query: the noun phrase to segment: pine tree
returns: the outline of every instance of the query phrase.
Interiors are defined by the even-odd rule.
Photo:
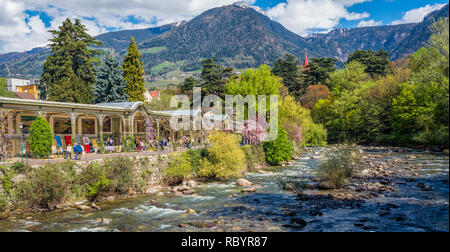
[[[233,76],[233,72],[234,72],[233,68],[226,68],[221,66],[216,63],[217,59],[205,59],[202,63],[201,86],[205,95],[213,94],[218,96],[224,99],[225,85],[228,79]]]
[[[50,41],[50,45],[52,53],[45,61],[39,87],[41,98],[53,101],[84,103],[92,103],[92,86],[95,81],[95,77],[92,64],[94,60],[94,56],[100,52],[89,48],[89,46],[102,44],[88,34],[85,26],[81,24],[80,20],[76,19],[74,23],[67,18],[57,30],[51,30],[53,37]],[[77,80],[76,84],[71,83],[67,80],[73,80]],[[71,95],[66,94],[70,91]]]
[[[290,54],[286,54],[286,56],[277,60],[274,66],[273,70],[273,74],[283,78],[283,83],[289,90],[289,92],[295,96],[298,96],[302,91],[306,89],[306,87],[302,87],[299,78],[300,74],[298,65],[299,66],[300,62],[295,56]]]
[[[128,96],[125,92],[126,83],[123,77],[123,72],[120,66],[119,60],[109,51],[106,55],[102,60],[101,63],[95,72],[96,76],[96,83],[94,87],[94,103],[106,103],[123,102],[128,101]]]
[[[125,91],[128,95],[131,102],[144,101],[145,84],[144,75],[143,65],[139,59],[143,56],[139,51],[133,36],[131,38],[130,43],[127,54],[124,59],[122,67],[123,73],[124,78],[126,82],[126,86]]]

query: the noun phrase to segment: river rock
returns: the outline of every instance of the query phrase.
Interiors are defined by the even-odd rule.
[[[101,210],[101,208],[97,205],[94,203],[92,203],[91,206],[93,209]]]
[[[297,226],[301,228],[305,227],[307,224],[307,223],[304,219],[296,217],[295,218],[291,218],[290,220],[290,224],[293,225]]]
[[[186,209],[186,214],[194,214],[197,212],[195,210],[191,209]]]
[[[253,183],[245,179],[241,179],[243,178],[239,179],[236,181],[236,185],[242,187],[250,186],[254,184]]]
[[[326,183],[319,183],[317,187],[319,190],[328,190],[335,189],[333,186],[329,185]]]
[[[88,210],[92,210],[92,208],[88,206],[84,205],[77,205],[76,208],[83,211]]]
[[[192,190],[185,190],[184,189],[183,194],[188,195],[193,195],[194,193],[194,191]]]
[[[194,187],[200,186],[199,185],[196,181],[192,180],[189,180],[186,184],[187,186],[195,188]]]
[[[245,188],[240,191],[243,193],[251,193],[256,192],[256,188],[254,187],[248,187],[250,188]]]

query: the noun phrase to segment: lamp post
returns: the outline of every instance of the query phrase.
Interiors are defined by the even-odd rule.
[[[22,132],[23,128],[23,123],[20,123],[19,126],[20,132],[21,142],[20,147],[21,145],[21,160],[23,164],[23,136]]]

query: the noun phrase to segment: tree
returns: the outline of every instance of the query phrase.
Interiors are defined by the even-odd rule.
[[[193,88],[197,86],[197,80],[193,77],[187,77],[183,82],[180,87],[181,89],[181,93],[188,96],[192,97],[193,93]]]
[[[142,56],[134,39],[134,37],[131,37],[130,43],[127,54],[124,58],[122,68],[126,85],[125,91],[128,95],[131,102],[144,101],[145,99],[144,95],[145,89],[145,85],[143,65],[139,60]]]
[[[30,131],[30,144],[32,152],[40,156],[44,156],[51,153],[52,150],[51,147],[53,143],[53,134],[50,127],[49,123],[42,117],[38,116],[32,124]]]
[[[15,94],[7,90],[7,79],[5,78],[0,78],[0,97],[6,97],[15,98],[16,96]]]
[[[46,60],[44,64],[39,87],[41,99],[45,99],[55,101],[81,103],[92,103],[93,97],[92,87],[95,81],[95,77],[92,64],[95,60],[94,56],[101,53],[88,47],[90,46],[101,45],[101,42],[90,36],[87,32],[86,28],[79,19],[75,19],[74,24],[70,19],[66,19],[57,30],[51,30],[53,37],[50,41],[50,45],[52,53]],[[75,79],[79,81],[76,85],[71,84],[68,80]],[[73,95],[69,96],[64,93],[70,89]]]
[[[368,75],[365,71],[366,66],[359,62],[355,61],[353,62],[347,63],[345,69],[341,69],[334,71],[336,72],[331,73],[326,83],[328,87],[332,92],[334,96],[339,96],[343,92],[347,90],[351,91],[357,89],[361,84],[363,82],[367,79]]]
[[[300,62],[295,56],[290,54],[286,54],[284,58],[285,59],[281,58],[277,60],[272,71],[274,75],[278,76],[282,78],[284,86],[286,86],[291,94],[298,97],[299,93],[300,95],[305,88],[303,87],[299,79],[300,75],[299,66]]]
[[[205,95],[212,94],[217,95],[222,98],[224,97],[225,85],[227,81],[233,74],[234,69],[230,68],[225,68],[220,66],[216,63],[217,59],[205,59],[202,63],[202,71],[200,79],[201,79],[201,86]]]
[[[303,73],[304,78],[303,79],[304,86],[305,90],[301,90],[303,95],[306,90],[306,88],[310,85],[320,84],[324,84],[328,78],[330,73],[334,72],[335,68],[335,64],[337,60],[332,58],[311,58],[311,62],[308,66],[309,69],[305,69]]]
[[[120,63],[109,50],[106,56],[102,59],[101,63],[95,72],[96,76],[96,83],[94,87],[94,103],[106,103],[123,102],[128,101],[128,95],[125,91],[126,83],[123,77],[123,72],[120,67]]]
[[[359,62],[366,66],[366,73],[370,74],[372,77],[376,75],[386,75],[387,67],[390,62],[389,57],[389,53],[383,50],[375,52],[371,50],[363,51],[365,50],[357,50],[348,57],[348,63],[355,61]]]
[[[326,85],[317,84],[319,85],[312,85],[308,87],[305,95],[300,98],[300,102],[302,106],[308,109],[312,109],[318,100],[322,99],[326,99],[329,97],[330,93]]]
[[[280,95],[279,89],[282,87],[281,81],[279,77],[272,74],[269,66],[265,65],[261,65],[258,69],[247,69],[243,75],[238,79],[231,79],[227,82],[226,87],[227,94],[234,95],[240,95],[244,97],[244,98],[248,95],[253,95],[256,97],[259,95],[264,95],[268,96],[273,95]]]
[[[281,126],[279,126],[277,139],[273,141],[268,141],[263,144],[266,155],[266,159],[269,164],[274,165],[280,165],[282,161],[287,161],[291,159],[294,151],[293,145],[291,141],[288,137],[286,130]]]

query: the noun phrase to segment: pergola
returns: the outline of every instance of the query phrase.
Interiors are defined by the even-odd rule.
[[[151,111],[145,103],[139,102],[107,103],[97,104],[93,105],[89,104],[82,104],[20,99],[0,97],[0,113],[11,112],[13,115],[13,120],[9,123],[9,128],[14,130],[13,138],[13,153],[20,153],[20,145],[15,143],[20,137],[20,130],[19,125],[23,125],[22,133],[25,140],[29,137],[29,129],[34,118],[39,115],[45,118],[49,123],[55,136],[66,137],[70,136],[72,140],[81,137],[87,137],[103,140],[105,136],[113,136],[118,138],[130,136],[145,136],[144,124],[144,120],[150,117],[153,119],[158,139],[163,134],[170,136],[172,140],[176,140],[177,134],[170,129],[168,121],[174,116],[179,117],[186,116],[186,112],[191,117],[195,116],[195,112],[179,111]],[[190,131],[190,135],[194,134]]]

